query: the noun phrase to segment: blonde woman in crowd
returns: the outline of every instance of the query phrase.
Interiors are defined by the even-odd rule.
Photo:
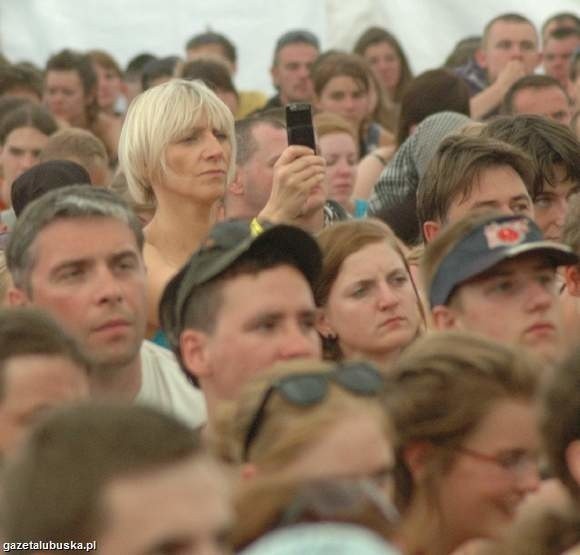
[[[198,247],[215,221],[217,204],[223,196],[226,184],[233,175],[235,159],[235,145],[232,114],[225,104],[208,88],[200,82],[174,79],[145,91],[132,102],[123,125],[119,148],[120,166],[127,180],[129,191],[139,204],[156,206],[152,219],[144,228],[145,240],[144,257],[148,272],[148,336],[154,334],[158,328],[158,304],[165,285]]]

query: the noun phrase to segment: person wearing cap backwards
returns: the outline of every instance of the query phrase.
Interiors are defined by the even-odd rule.
[[[427,246],[421,267],[423,281],[434,325],[439,330],[456,329],[476,332],[503,343],[518,345],[536,354],[548,365],[556,363],[564,354],[561,306],[558,294],[559,284],[556,272],[557,266],[575,264],[579,260],[569,247],[550,241],[545,241],[539,228],[530,218],[523,216],[508,216],[487,212],[466,217],[452,225]]]
[[[306,231],[287,225],[263,226],[254,219],[249,226],[245,221],[224,221],[212,229],[207,239],[182,269],[167,285],[160,304],[160,323],[183,368],[205,394],[210,426],[215,415],[216,406],[220,401],[235,399],[243,383],[251,376],[270,367],[276,361],[298,358],[321,359],[321,344],[315,328],[315,307],[312,289],[321,267],[321,253],[315,240]]]

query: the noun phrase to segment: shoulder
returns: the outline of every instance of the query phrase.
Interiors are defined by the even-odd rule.
[[[152,405],[165,412],[169,413],[193,427],[199,426],[205,422],[207,417],[204,397],[201,391],[190,382],[184,374],[172,352],[147,340],[142,343],[141,352],[142,386],[136,401]]]

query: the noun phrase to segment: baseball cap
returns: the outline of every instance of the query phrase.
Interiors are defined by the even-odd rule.
[[[433,278],[428,295],[431,307],[447,304],[454,289],[462,283],[479,275],[505,260],[514,258],[526,253],[535,253],[542,254],[553,261],[555,266],[576,264],[579,259],[568,246],[551,241],[544,240],[542,233],[534,221],[527,217],[510,215],[511,216],[490,217],[458,241],[442,260]]]
[[[184,266],[169,282],[164,291],[160,304],[160,318],[161,326],[166,334],[170,343],[174,349],[178,348],[180,334],[184,327],[184,309],[194,289],[209,282],[223,273],[243,256],[250,253],[257,259],[274,255],[298,269],[312,286],[320,273],[322,262],[322,254],[316,241],[311,235],[299,228],[289,225],[273,225],[263,224],[264,231],[256,235],[252,232],[249,222],[244,220],[232,220],[220,223],[213,227],[205,241]]]
[[[37,164],[20,175],[12,184],[11,196],[12,204],[15,213],[18,217],[26,206],[35,199],[52,190],[72,185],[86,185],[90,186],[91,182],[88,172],[81,166],[74,162],[66,160],[52,160]]]

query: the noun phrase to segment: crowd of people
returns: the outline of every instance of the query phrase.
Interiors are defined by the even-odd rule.
[[[274,44],[271,75],[276,94],[236,89],[237,48],[226,36],[212,30],[192,37],[179,54],[163,58],[140,52],[123,71],[112,53],[103,50],[51,52],[43,69],[23,60],[0,60],[0,540],[4,552],[96,551],[105,555],[278,555],[300,553],[435,555],[571,555],[580,553],[580,192],[580,17],[573,13],[555,13],[538,30],[525,15],[504,12],[486,23],[478,37],[466,37],[440,66],[416,75],[393,29],[368,28],[350,51],[322,49],[317,36],[305,29],[288,30]],[[311,105],[317,149],[289,143],[284,109],[294,103]]]

